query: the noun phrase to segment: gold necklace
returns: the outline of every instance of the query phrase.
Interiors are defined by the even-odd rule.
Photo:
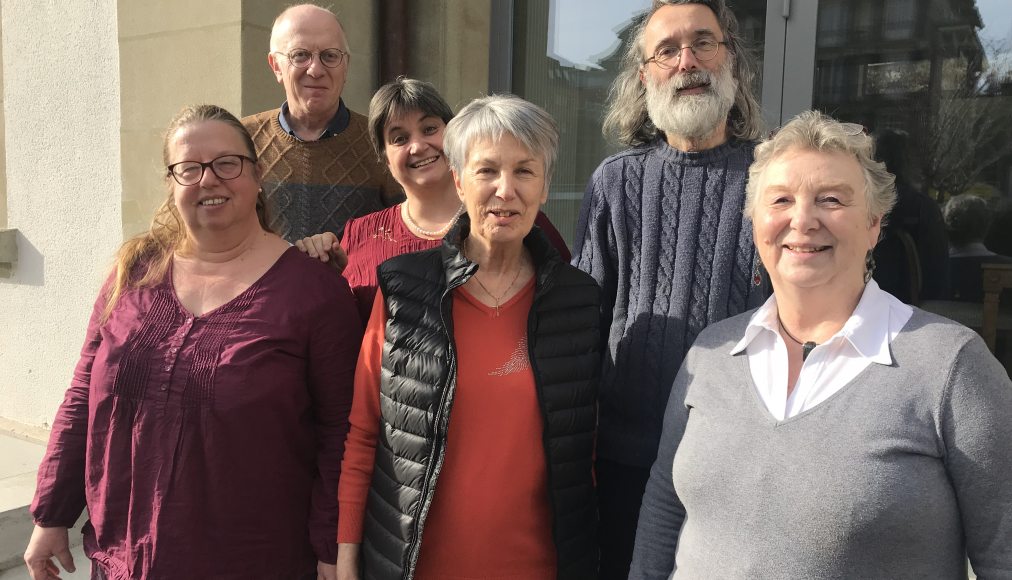
[[[454,215],[443,227],[438,230],[432,231],[426,230],[422,228],[415,222],[410,213],[410,208],[407,200],[404,203],[405,210],[404,214],[407,222],[416,232],[431,238],[442,238],[447,232],[459,216],[463,207],[463,203],[461,203]]]
[[[487,287],[482,283],[478,276],[477,271],[472,277],[484,292],[495,301],[494,312],[494,317],[499,317],[500,313],[500,308],[502,300],[512,289],[519,278],[520,274],[524,268],[526,261],[521,256],[521,262],[511,283],[501,295],[497,297],[489,291]],[[468,259],[462,245],[462,249],[461,252],[465,259]]]

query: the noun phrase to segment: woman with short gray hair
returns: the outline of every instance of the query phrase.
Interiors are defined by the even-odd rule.
[[[1012,381],[976,333],[955,323],[904,304],[879,288],[871,278],[872,254],[884,218],[896,199],[891,175],[872,158],[873,143],[860,126],[840,123],[818,112],[804,112],[758,149],[750,174],[747,206],[758,252],[775,292],[762,307],[711,326],[699,335],[675,381],[664,419],[664,431],[642,505],[630,579],[706,578],[843,578],[936,579],[966,578],[966,555],[980,578],[1009,578],[1012,566]]]
[[[523,578],[533,580],[592,580],[597,577],[596,507],[592,471],[599,361],[599,288],[592,278],[563,261],[533,221],[547,198],[559,137],[554,120],[541,108],[514,96],[491,96],[472,101],[446,126],[445,147],[458,197],[466,210],[438,248],[392,258],[378,267],[379,292],[371,314],[356,374],[355,397],[339,492],[338,573],[340,579]]]
[[[378,89],[369,104],[368,133],[376,154],[404,190],[405,200],[400,204],[347,221],[340,243],[335,233],[325,232],[297,240],[296,246],[311,256],[336,265],[348,281],[356,298],[363,322],[368,320],[378,287],[376,272],[378,265],[394,256],[437,247],[464,208],[457,194],[444,148],[444,133],[454,115],[450,107],[432,84],[416,79],[400,77]],[[534,222],[547,236],[566,261],[571,257],[562,237],[544,213],[539,211]]]

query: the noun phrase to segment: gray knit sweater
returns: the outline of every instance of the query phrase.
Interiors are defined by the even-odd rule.
[[[891,344],[892,366],[872,364],[831,398],[792,418],[777,422],[767,411],[751,379],[746,354],[728,355],[745,330],[748,313],[707,328],[699,337],[678,374],[666,412],[662,441],[642,506],[630,579],[667,579],[677,561],[676,579],[966,579],[966,554],[980,580],[1012,579],[1012,381],[975,333],[950,321],[914,308],[913,316]]]
[[[704,152],[682,153],[659,140],[650,145],[631,149],[604,160],[589,181],[577,230],[573,264],[592,275],[602,287],[603,328],[608,329],[608,350],[603,362],[599,422],[598,457],[649,468],[655,458],[664,406],[680,363],[696,336],[705,326],[763,303],[766,293],[750,284],[754,252],[750,222],[743,218],[744,190],[749,166],[753,158],[754,144],[734,141]]]

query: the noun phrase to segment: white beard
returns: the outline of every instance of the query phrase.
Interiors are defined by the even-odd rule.
[[[730,59],[715,73],[703,70],[674,75],[665,81],[657,82],[650,76],[646,77],[646,104],[649,117],[656,127],[667,134],[674,135],[690,140],[700,140],[710,135],[721,124],[726,123],[728,115],[734,103],[737,83],[732,74]],[[705,92],[699,94],[679,96],[676,90],[689,86],[697,85],[702,82],[710,82]]]

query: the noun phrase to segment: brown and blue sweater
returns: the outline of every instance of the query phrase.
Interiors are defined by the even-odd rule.
[[[327,231],[333,232],[340,238],[345,222],[351,218],[365,215],[397,203],[404,198],[401,189],[383,165],[378,162],[367,135],[367,119],[362,115],[345,109],[349,114],[348,124],[341,132],[316,141],[302,141],[286,131],[279,121],[280,108],[242,118],[243,123],[253,138],[260,164],[264,172],[262,185],[271,211],[273,229],[290,242],[303,237]]]

